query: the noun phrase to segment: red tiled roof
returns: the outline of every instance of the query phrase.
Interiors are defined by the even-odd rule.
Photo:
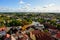
[[[34,34],[39,34],[41,32],[39,30],[35,30],[31,32]]]
[[[44,26],[45,24],[48,28],[52,29],[56,29],[56,27],[48,23],[44,23]]]
[[[60,38],[60,33],[58,33],[57,35],[56,33],[56,38]]]
[[[6,30],[6,27],[2,27],[1,29],[0,27],[0,32],[2,30]]]
[[[33,32],[32,30],[32,34],[34,34],[37,40],[54,40],[54,39],[44,32],[38,30],[34,30]]]

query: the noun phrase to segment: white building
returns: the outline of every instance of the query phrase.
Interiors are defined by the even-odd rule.
[[[35,25],[33,26],[38,29],[43,29],[44,27],[44,25],[39,23],[40,22],[35,22],[33,21],[31,25]]]

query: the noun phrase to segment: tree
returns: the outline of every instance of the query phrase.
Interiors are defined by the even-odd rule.
[[[38,22],[43,23],[46,21],[43,19],[38,19]]]
[[[5,26],[4,23],[0,23],[0,28]]]
[[[22,26],[22,22],[21,22],[17,20],[13,20],[7,25],[14,26]]]
[[[51,20],[50,23],[51,24],[55,26],[56,26],[56,20]]]
[[[57,29],[60,30],[60,24],[57,24]]]

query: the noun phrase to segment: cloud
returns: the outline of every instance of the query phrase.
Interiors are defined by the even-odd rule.
[[[54,3],[49,4],[42,6],[44,7],[39,6],[35,6],[33,9],[31,6],[31,4],[25,2],[24,5],[20,8],[20,12],[22,9],[23,12],[27,11],[25,12],[60,12],[60,6],[58,6]]]
[[[31,11],[36,12],[60,12],[60,6],[58,6],[55,4],[51,3],[51,4],[46,5],[42,7],[41,6],[37,6],[31,9]]]
[[[60,12],[60,6],[56,6],[58,5],[51,3],[53,4],[49,4],[45,6],[44,10],[47,12]]]
[[[31,6],[31,4],[27,3],[27,6]]]
[[[39,6],[35,6],[33,9],[31,6],[31,4],[27,3],[26,3],[20,8],[21,7],[15,8],[4,7],[0,7],[0,12],[60,12],[60,6],[57,6],[57,5],[53,3],[46,5],[42,6],[44,7]]]
[[[31,7],[31,4],[27,2],[25,2],[22,0],[20,0],[19,4],[20,3],[19,5],[21,6],[18,8],[21,12],[22,11],[26,12],[30,10],[31,9],[30,5]]]
[[[15,8],[4,7],[0,7],[0,12],[14,12],[18,10]]]
[[[24,0],[20,0],[19,3],[19,5],[28,6],[32,5],[31,4],[23,1]]]
[[[19,0],[21,1],[18,3],[23,4],[26,3],[22,0]]]
[[[46,7],[51,7],[56,5],[53,3],[43,6]]]
[[[38,6],[36,6],[32,8],[32,5],[30,3],[26,2],[23,1],[25,0],[20,0],[20,2],[19,2],[21,7],[19,8],[17,8],[21,11],[26,12],[24,11],[29,12],[60,12],[60,6],[58,6],[54,3],[52,3],[42,6],[44,7]],[[22,5],[23,6],[21,6],[21,5]]]

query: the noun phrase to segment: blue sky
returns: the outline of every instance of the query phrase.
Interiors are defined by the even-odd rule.
[[[15,12],[19,11],[17,12],[23,11],[23,12],[27,11],[31,11],[36,12],[34,11],[40,12],[44,12],[44,11],[47,12],[60,12],[60,7],[59,9],[60,5],[60,0],[0,0],[0,13],[1,11],[4,12],[6,11],[7,12],[11,11],[9,12],[13,11],[11,12]],[[46,10],[47,11],[45,11],[45,10]]]

